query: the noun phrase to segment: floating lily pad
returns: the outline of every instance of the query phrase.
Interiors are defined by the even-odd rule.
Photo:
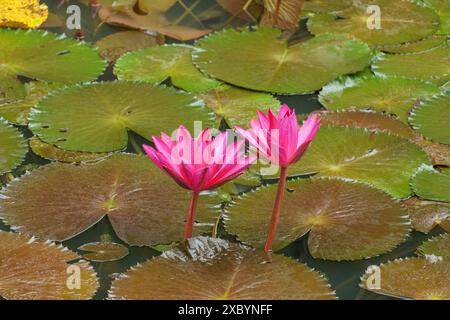
[[[351,6],[352,1],[350,0],[336,0],[332,1],[326,0],[306,0],[304,1],[303,10],[304,12],[325,13],[332,12],[336,12],[341,11]]]
[[[269,108],[277,113],[280,107],[280,103],[276,98],[269,94],[252,91],[226,85],[223,85],[217,88],[198,95],[205,103],[207,107],[211,108],[220,119],[223,117],[227,123],[231,128],[237,125],[243,127],[247,127],[250,122],[250,120],[254,118],[258,109],[266,113]]]
[[[87,243],[83,245],[78,248],[79,251],[85,251],[89,253],[83,253],[82,257],[88,260],[96,262],[107,262],[120,260],[129,254],[129,251],[127,247],[121,244],[115,243],[111,243],[96,242],[92,243]]]
[[[276,255],[269,257],[263,252],[229,243],[223,240],[200,237],[189,240],[188,255],[177,249],[165,253],[131,269],[116,278],[113,282],[109,294],[109,299],[127,299],[140,300],[159,299],[180,300],[214,299],[218,300],[227,299],[231,300],[268,299],[304,300],[308,299],[321,300],[335,299],[335,296],[324,277],[319,273],[298,262],[287,257]]]
[[[169,133],[177,129],[180,123],[184,124],[193,133],[194,121],[203,121],[202,126],[207,127],[212,121],[212,116],[195,97],[187,93],[178,92],[171,88],[159,87],[148,84],[128,82],[105,82],[78,86],[71,86],[50,96],[43,100],[33,109],[30,119],[30,129],[44,141],[66,150],[73,151],[96,152],[106,152],[123,149],[127,146],[128,140],[127,130],[131,130],[144,137],[149,137],[153,134],[158,134],[162,131]]]
[[[438,171],[431,166],[422,165],[417,171],[412,178],[411,184],[415,194],[424,199],[447,202],[450,202],[450,169]]]
[[[193,92],[200,92],[215,88],[221,84],[220,82],[210,78],[201,73],[192,63],[192,51],[194,47],[186,45],[172,44],[145,49],[132,52],[125,55],[117,61],[114,71],[120,80],[144,81],[149,83],[158,84],[169,78],[174,86]]]
[[[121,154],[112,156],[100,162],[79,166],[55,163],[36,169],[32,173],[12,182],[2,193],[0,200],[0,218],[20,232],[34,235],[46,239],[61,241],[69,239],[88,229],[107,215],[118,237],[130,245],[148,245],[165,244],[181,240],[184,226],[184,218],[189,206],[190,192],[181,188],[144,156],[137,156]],[[211,230],[217,218],[218,211],[212,204],[221,204],[210,196],[201,196],[198,213],[202,228],[196,228],[198,232]]]
[[[3,0],[0,4],[0,27],[23,28],[36,28],[46,21],[49,14],[47,4],[40,4],[40,0]]]
[[[11,94],[12,88],[19,88],[24,86],[17,79],[18,75],[33,79],[69,84],[94,80],[101,74],[105,66],[105,62],[100,57],[97,50],[86,44],[51,33],[38,31],[33,31],[0,29],[0,84],[0,104],[20,99],[25,95],[24,88],[22,96],[15,94]]]
[[[450,264],[445,261],[432,261],[422,258],[412,257],[414,258],[401,259],[395,260],[379,266],[381,279],[379,289],[375,288],[368,288],[367,282],[371,283],[369,277],[374,275],[372,269],[368,269],[363,277],[360,286],[373,292],[392,297],[422,300],[445,300],[450,299],[450,288],[449,284],[450,274]]]
[[[323,88],[320,93],[319,100],[327,109],[336,110],[344,109],[352,107],[359,109],[371,109],[397,115],[402,121],[407,122],[408,111],[412,109],[417,100],[428,98],[434,95],[441,93],[439,87],[418,80],[395,77],[364,77],[362,78],[347,78],[333,82]]]
[[[450,3],[446,0],[424,0],[423,2],[433,8],[440,17],[440,24],[441,24],[440,28],[437,33],[440,34],[445,35],[449,35],[450,33]]]
[[[92,298],[99,286],[95,271],[87,262],[79,260],[79,256],[66,248],[49,242],[45,242],[14,233],[0,231],[0,296],[6,299],[15,300],[82,300]],[[79,274],[79,288],[75,279]],[[75,278],[71,282],[71,276]]]
[[[260,20],[260,25],[270,27],[276,27],[282,29],[294,29],[298,26],[302,11],[304,0],[289,0],[285,1],[271,0],[263,0],[264,12]]]
[[[425,102],[413,110],[409,118],[409,121],[414,129],[433,141],[450,145],[450,93]]]
[[[448,220],[450,223],[450,203],[429,201],[420,200],[417,198],[413,197],[409,199],[404,201],[403,203],[408,210],[411,218],[414,229],[420,232],[428,233],[437,226],[440,225]]]
[[[450,261],[450,234],[447,233],[433,238],[427,241],[420,246],[417,251],[421,255],[438,257],[436,258]]]
[[[156,46],[163,43],[163,39],[148,34],[140,31],[124,31],[122,32],[117,32],[109,35],[101,39],[96,42],[96,46],[100,49],[100,55],[105,59],[110,62],[116,61],[119,57],[128,52],[135,50]]]
[[[393,134],[403,138],[410,139],[414,138],[414,131],[407,125],[394,117],[370,111],[350,110],[345,111],[328,111],[320,113],[321,125],[326,126],[347,127],[365,129],[373,133],[377,133],[380,132]]]
[[[412,175],[421,164],[429,162],[425,153],[415,144],[409,140],[385,133],[371,133],[362,129],[322,127],[306,153],[299,162],[289,167],[289,174],[293,175],[317,172],[319,176],[330,176],[354,179],[368,183],[385,191],[395,197],[399,198],[408,197],[411,193],[409,182]]]
[[[94,162],[105,158],[111,154],[107,153],[94,153],[71,151],[67,151],[56,147],[50,144],[46,143],[42,141],[36,137],[32,137],[29,141],[30,146],[33,152],[37,155],[45,159],[49,160],[62,162],[69,163],[79,163]]]
[[[419,41],[402,44],[399,45],[383,46],[380,49],[385,52],[402,54],[403,53],[414,53],[426,51],[437,47],[443,45],[447,41],[447,37],[439,35],[433,35]]]
[[[372,0],[363,0],[360,4],[356,4],[336,14],[317,14],[309,18],[307,25],[310,32],[317,35],[327,32],[331,32],[357,38],[373,46],[383,45],[396,44],[419,40],[435,33],[439,26],[439,18],[435,12],[431,9],[423,6],[417,5],[412,1]],[[381,11],[379,28],[369,28],[372,14],[368,10],[370,5],[377,5]]]
[[[390,251],[407,238],[410,226],[408,215],[397,201],[392,200],[390,196],[380,190],[371,187],[365,184],[337,179],[308,179],[289,182],[288,187],[292,192],[285,193],[282,205],[281,213],[273,248],[277,250],[284,248],[292,242],[308,233],[308,247],[311,254],[314,258],[333,260],[354,260],[372,257]],[[246,194],[228,209],[225,223],[227,230],[243,241],[259,248],[264,245],[276,192],[277,185],[270,185]]]
[[[448,67],[450,64],[450,44],[447,43],[434,49],[412,54],[383,54],[379,55],[376,61],[372,65],[372,69],[376,74],[385,76],[394,75],[418,79],[418,80],[429,81],[440,86],[450,80],[450,71]]]
[[[21,125],[27,125],[30,110],[44,97],[52,91],[58,89],[62,87],[62,85],[57,83],[51,83],[40,81],[33,81],[24,84],[25,92],[25,96],[21,99],[4,104],[0,106],[0,116],[7,120],[8,122]]]
[[[431,161],[433,165],[446,166],[450,166],[450,145],[435,143],[426,139],[419,135],[415,140],[416,144],[418,144],[422,149],[422,150],[426,152]]]
[[[287,41],[279,39],[282,31],[275,29],[259,28],[254,31],[247,29],[240,31],[229,29],[215,33],[196,42],[198,47],[193,55],[195,64],[203,71],[213,77],[238,86],[256,90],[287,94],[312,92],[341,75],[358,72],[367,66],[371,57],[370,49],[362,42],[337,35],[325,34],[314,38],[288,47]]]
[[[10,171],[16,167],[21,163],[25,156],[27,151],[25,139],[22,136],[14,127],[10,126],[0,118],[0,175]]]

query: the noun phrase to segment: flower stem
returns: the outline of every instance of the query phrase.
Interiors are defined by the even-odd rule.
[[[263,250],[267,252],[271,251],[273,241],[275,237],[278,222],[281,208],[281,205],[285,189],[287,174],[287,167],[281,167],[279,183],[272,215],[272,219],[269,228],[266,243]]]
[[[186,218],[184,233],[184,240],[187,240],[192,237],[192,233],[193,225],[195,217],[197,204],[199,195],[199,193],[193,191],[192,193],[190,206]]]

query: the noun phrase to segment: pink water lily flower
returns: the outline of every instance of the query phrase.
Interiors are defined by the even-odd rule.
[[[288,166],[298,161],[305,152],[317,133],[320,125],[320,120],[315,113],[312,115],[299,127],[294,109],[290,109],[286,104],[283,104],[277,117],[269,108],[267,115],[258,110],[258,119],[253,119],[250,123],[250,128],[247,130],[237,127],[235,129],[241,136],[248,140],[251,145],[257,149],[258,153],[271,162],[280,166],[280,179],[277,193],[272,215],[272,221],[269,229],[264,251],[270,251],[276,231],[278,221],[286,182]]]
[[[203,130],[198,137],[193,138],[187,129],[181,125],[177,131],[176,139],[172,140],[168,135],[161,133],[161,138],[154,136],[152,137],[156,148],[146,145],[143,146],[144,150],[152,161],[162,170],[170,176],[181,186],[192,191],[191,204],[188,213],[185,227],[184,238],[187,239],[192,236],[192,228],[199,194],[201,191],[215,188],[231,180],[240,174],[257,159],[253,156],[245,156],[245,140],[235,142],[230,144],[228,141],[228,132],[223,132],[213,138],[208,129]]]

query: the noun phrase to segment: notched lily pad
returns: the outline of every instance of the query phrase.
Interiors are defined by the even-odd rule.
[[[135,51],[125,55],[117,61],[114,72],[120,80],[142,81],[154,84],[158,84],[169,78],[170,78],[173,85],[184,90],[194,92],[200,92],[215,88],[221,84],[219,81],[209,78],[198,70],[194,65],[192,61],[192,51],[194,47],[186,45],[176,44],[166,45]]]
[[[417,198],[413,197],[402,202],[408,210],[414,229],[420,232],[428,233],[437,226],[441,226],[447,222],[450,222],[450,203],[429,201],[421,200]]]
[[[422,165],[415,173],[413,177],[411,182],[412,188],[415,194],[424,199],[447,202],[450,202],[450,169],[442,169],[439,171],[433,168],[432,166]]]
[[[92,298],[99,287],[97,275],[88,262],[79,259],[78,255],[64,247],[47,241],[45,242],[14,233],[0,231],[0,296],[9,300],[83,300]],[[79,276],[79,283],[76,282]]]
[[[338,35],[326,34],[289,46],[285,40],[280,39],[281,31],[276,29],[260,28],[253,31],[248,29],[240,31],[232,29],[228,29],[207,36],[197,42],[198,49],[193,54],[194,62],[202,71],[213,77],[240,87],[283,94],[308,93],[319,89],[329,82],[341,75],[354,73],[363,69],[368,65],[371,58],[371,52],[367,45],[357,40]]]
[[[422,150],[426,152],[431,161],[433,165],[444,166],[450,166],[450,145],[435,143],[426,139],[422,135],[418,135],[415,140],[416,144],[418,144],[422,149]]]
[[[368,258],[390,251],[407,238],[410,226],[409,217],[398,202],[382,191],[361,183],[336,179],[307,179],[289,182],[287,187],[293,192],[286,192],[282,205],[281,213],[273,248],[277,250],[284,248],[292,242],[308,233],[308,247],[311,254],[314,258],[333,260],[352,260]],[[233,205],[228,208],[225,223],[227,229],[231,234],[236,234],[241,241],[248,243],[259,248],[263,246],[265,240],[276,191],[277,185],[270,185],[246,194]]]
[[[450,266],[449,262],[443,261],[432,261],[423,258],[413,257],[414,258],[398,259],[379,266],[381,279],[379,288],[372,286],[372,282],[370,277],[374,275],[373,268],[368,269],[362,278],[360,286],[375,293],[398,298],[424,300],[445,300],[450,299],[450,287],[449,283],[450,275]]]
[[[29,127],[41,140],[68,151],[101,152],[107,152],[124,149],[128,143],[128,134],[127,130],[131,130],[144,137],[149,137],[153,134],[164,132],[170,133],[178,128],[179,124],[183,124],[193,133],[194,121],[202,121],[202,125],[207,128],[212,122],[212,116],[199,100],[187,93],[179,92],[171,88],[154,86],[149,84],[118,81],[120,82],[107,82],[72,86],[57,92],[43,100],[32,110]]]
[[[129,251],[127,247],[121,244],[109,242],[96,242],[92,243],[87,243],[79,247],[78,250],[88,252],[80,254],[82,257],[88,260],[96,262],[108,262],[120,260],[128,255]]]
[[[41,167],[24,176],[19,180],[15,180],[1,192],[0,203],[0,218],[20,232],[58,241],[68,240],[89,228],[107,216],[119,238],[129,244],[138,246],[164,244],[182,240],[185,216],[189,204],[190,192],[181,188],[144,156],[117,154],[95,163],[79,166],[57,163]],[[221,210],[214,206],[221,202],[212,195],[201,196],[198,211],[199,224],[195,227],[196,232],[210,232]]]
[[[349,8],[339,12],[338,14],[317,14],[309,18],[307,25],[310,32],[316,35],[326,32],[331,32],[357,38],[373,46],[383,45],[396,44],[419,40],[435,33],[439,26],[439,18],[435,12],[429,8],[417,4],[412,1],[370,0],[359,1]],[[378,29],[373,22],[374,18],[369,10],[369,6],[377,5],[381,12],[379,19],[380,25]]]
[[[389,114],[397,115],[402,121],[407,122],[408,113],[418,101],[442,93],[438,86],[416,80],[397,77],[374,77],[352,78],[348,77],[344,79],[335,81],[324,87],[320,93],[319,100],[327,109],[336,110],[351,108],[364,109],[370,109]]]
[[[132,268],[115,279],[109,292],[109,299],[122,299],[145,300],[153,299],[186,300],[211,299],[220,300],[226,299],[233,300],[266,299],[305,300],[307,299],[322,300],[336,299],[324,276],[319,273],[296,261],[286,257],[277,255],[268,256],[263,252],[233,244],[220,239],[198,237],[190,240],[188,247],[184,250],[175,249],[167,252],[144,263]]]
[[[383,190],[397,198],[405,198],[411,194],[409,183],[412,175],[421,164],[430,162],[425,153],[415,144],[409,140],[385,133],[372,133],[366,130],[353,128],[322,127],[306,153],[300,161],[289,168],[289,174],[293,175],[309,173],[316,173],[320,176],[329,176],[353,179],[368,183]]]
[[[417,250],[418,254],[425,256],[425,257],[439,259],[450,261],[450,235],[449,233],[443,234],[439,236],[434,237],[422,244]]]
[[[3,120],[0,117],[0,175],[8,172],[18,166],[23,160],[27,152],[27,149],[25,140],[19,132],[13,127],[9,125]]]

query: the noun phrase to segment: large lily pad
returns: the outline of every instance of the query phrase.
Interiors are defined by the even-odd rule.
[[[335,299],[334,294],[329,287],[326,280],[321,274],[294,260],[283,256],[274,255],[270,257],[263,252],[244,247],[221,240],[200,237],[191,239],[187,248],[188,256],[181,250],[175,249],[131,269],[114,279],[109,295],[109,299],[125,299],[142,300],[154,299],[209,300],[216,299],[220,300],[277,299],[293,300],[318,299],[322,300]]]
[[[434,237],[422,244],[417,250],[419,254],[426,256],[433,256],[441,259],[450,261],[450,234],[449,233]]]
[[[82,300],[92,298],[99,286],[95,271],[87,262],[79,260],[79,256],[63,247],[49,242],[45,242],[19,234],[0,231],[0,296],[6,299],[17,300]],[[76,277],[80,276],[79,288],[76,284],[76,279],[72,282],[70,277]],[[73,284],[73,287],[67,284]]]
[[[337,179],[310,179],[294,181],[288,184],[288,188],[293,191],[285,194],[282,205],[281,214],[274,243],[274,250],[282,249],[290,243],[308,233],[308,247],[312,257],[333,260],[353,260],[371,257],[390,251],[407,238],[410,226],[408,215],[396,201],[392,200],[390,196],[380,190],[371,187],[365,184]],[[257,247],[263,247],[275,197],[277,185],[270,185],[245,195],[228,209],[225,221],[227,230],[232,233],[237,235],[240,240]]]
[[[433,141],[450,145],[450,93],[448,94],[439,96],[434,99],[425,102],[415,108],[412,112],[409,118],[409,121],[414,129]]]
[[[121,155],[112,156],[100,162],[79,166],[55,163],[36,169],[32,173],[12,182],[2,193],[0,200],[0,218],[20,232],[34,235],[46,239],[61,241],[69,239],[86,230],[107,215],[119,238],[131,245],[151,245],[171,243],[182,239],[185,215],[189,204],[190,192],[181,188],[146,158],[145,156]],[[202,228],[195,230],[198,232],[211,230],[217,218],[218,210],[212,206],[221,203],[215,199],[206,195],[201,197],[198,217],[202,222]]]
[[[440,34],[445,35],[449,35],[450,33],[450,3],[446,0],[423,0],[424,3],[434,9],[439,16],[440,18],[440,28],[437,33]]]
[[[33,109],[30,119],[30,129],[44,141],[69,151],[106,152],[123,149],[127,146],[128,138],[127,129],[131,130],[145,137],[149,137],[153,134],[158,134],[162,131],[170,133],[182,123],[189,129],[193,131],[195,121],[201,121],[205,127],[212,122],[212,116],[195,97],[187,93],[178,92],[171,88],[158,87],[148,84],[128,82],[106,82],[77,86],[71,86],[50,96],[43,100]]]
[[[247,30],[239,31],[232,29],[217,32],[202,39],[197,42],[198,48],[193,55],[195,64],[203,71],[213,77],[238,86],[256,90],[287,94],[313,92],[340,75],[358,72],[367,66],[371,57],[370,49],[362,42],[337,35],[325,34],[303,42],[288,46],[286,41],[279,39],[282,31],[275,29],[259,28],[255,31]]]
[[[401,259],[395,260],[379,266],[381,279],[380,288],[370,287],[369,289],[367,284],[371,282],[369,277],[374,276],[373,268],[368,269],[365,274],[361,279],[361,287],[365,288],[376,293],[393,297],[409,299],[426,300],[442,300],[450,299],[450,287],[449,283],[450,275],[450,264],[445,261],[432,261],[422,258],[412,257],[414,258]]]
[[[411,193],[409,182],[412,175],[421,164],[429,162],[425,153],[415,144],[409,140],[385,133],[373,133],[360,129],[323,127],[319,131],[315,139],[307,152],[299,162],[288,168],[291,175],[317,172],[319,176],[330,176],[355,179],[371,184],[398,198],[408,197]]]
[[[25,156],[27,149],[25,140],[22,136],[14,127],[10,126],[0,118],[0,175],[10,171],[16,167],[21,163]]]
[[[408,211],[410,215],[413,226],[415,230],[425,233],[428,233],[437,226],[443,226],[445,223],[450,222],[450,203],[421,200],[413,197],[403,202]]]
[[[364,77],[362,78],[347,78],[333,82],[324,87],[320,93],[319,100],[327,109],[336,110],[345,109],[351,107],[361,109],[371,109],[397,115],[402,121],[407,122],[408,113],[414,106],[417,100],[427,98],[440,93],[439,87],[418,80],[395,77]]]
[[[236,126],[247,127],[251,119],[255,118],[256,112],[258,109],[266,113],[269,108],[277,113],[280,107],[280,103],[276,98],[269,94],[252,91],[226,85],[223,85],[217,88],[198,95],[205,103],[207,107],[211,108],[220,119],[224,118],[228,125],[232,127]]]
[[[415,194],[424,199],[447,202],[450,202],[450,170],[448,169],[439,171],[433,168],[432,166],[422,165],[413,176],[411,184]]]
[[[399,45],[382,46],[380,49],[385,52],[401,54],[406,53],[414,53],[426,51],[437,47],[442,45],[447,42],[447,37],[439,35],[433,35],[419,41],[412,42]]]
[[[335,12],[341,11],[351,6],[352,0],[337,0],[333,1],[325,0],[305,0],[304,3],[303,7],[303,11],[308,12],[320,13]]]
[[[70,84],[94,80],[101,74],[105,66],[105,62],[100,57],[97,50],[86,44],[51,33],[38,31],[33,31],[0,29],[0,104],[22,98],[25,95],[24,88],[22,94],[16,93],[22,85],[17,79],[18,75],[34,79]]]
[[[349,8],[339,12],[339,14],[321,14],[313,15],[308,21],[308,30],[312,33],[316,35],[328,32],[332,32],[358,38],[367,43],[373,46],[405,43],[406,42],[419,40],[435,33],[439,26],[439,17],[433,10],[416,4],[412,1],[370,0],[363,0],[354,5]],[[380,22],[380,28],[369,28],[370,19],[370,15],[367,11],[370,5],[376,5],[381,9]]]
[[[120,80],[144,81],[149,83],[158,84],[169,78],[174,86],[193,92],[200,92],[215,88],[221,84],[219,81],[210,78],[201,73],[192,63],[192,53],[193,47],[188,45],[172,44],[145,49],[132,52],[125,55],[117,61],[114,72]]]
[[[372,65],[372,69],[376,74],[385,76],[394,75],[418,79],[418,80],[429,81],[438,85],[442,85],[450,80],[450,70],[446,67],[450,65],[450,44],[448,43],[434,49],[412,54],[383,54],[379,55],[376,61]]]

